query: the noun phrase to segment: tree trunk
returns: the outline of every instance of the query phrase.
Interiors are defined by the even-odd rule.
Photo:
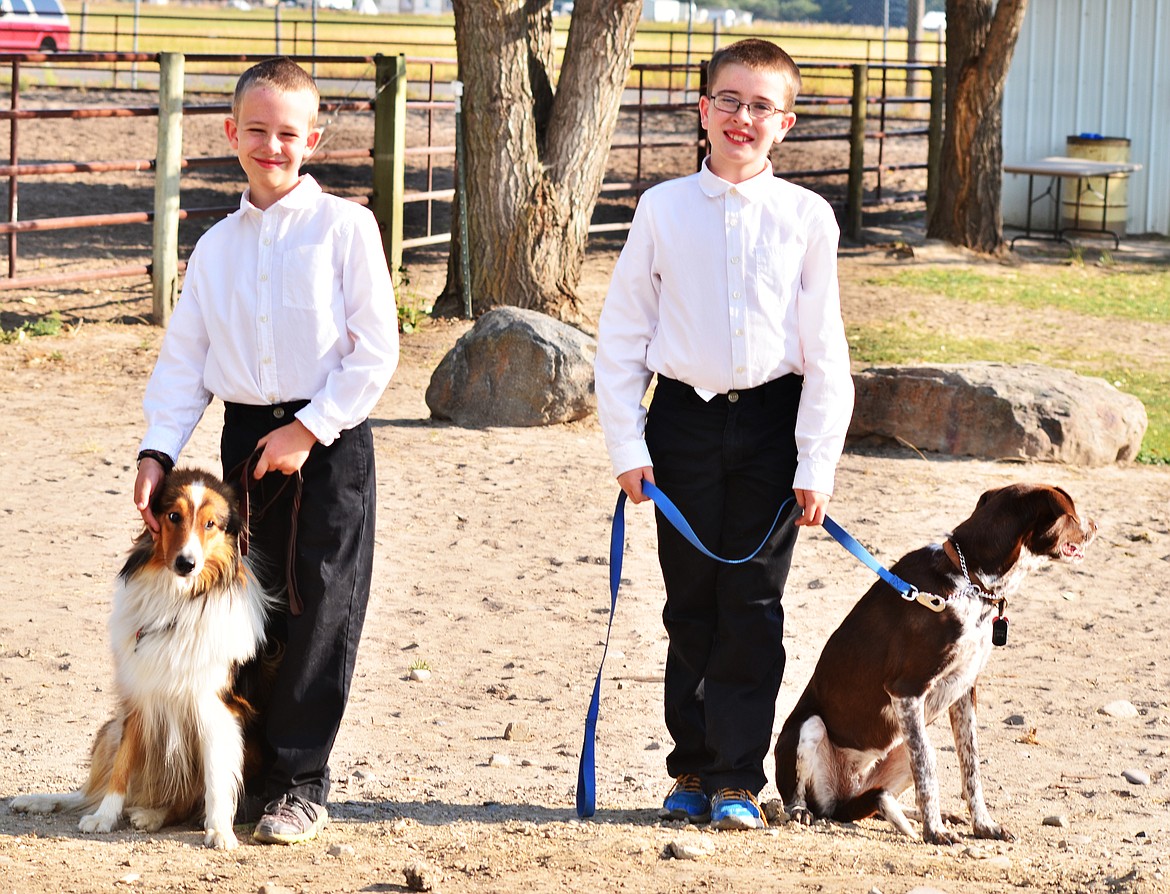
[[[1027,5],[1027,0],[1000,0],[993,10],[993,0],[947,0],[947,72],[946,129],[943,141],[939,199],[928,225],[928,236],[987,253],[997,253],[1003,246],[1001,203],[1002,175],[1002,102],[1004,85]]]
[[[437,314],[461,310],[458,251],[468,250],[473,314],[501,305],[531,308],[571,321],[579,317],[576,289],[579,283],[589,222],[601,187],[622,93],[632,60],[634,35],[642,5],[638,0],[579,0],[575,6],[560,76],[554,80],[551,0],[454,0],[455,27],[460,76],[464,84],[463,117],[469,246],[453,244],[447,284],[435,307]]]

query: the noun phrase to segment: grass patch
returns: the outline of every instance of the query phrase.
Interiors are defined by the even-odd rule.
[[[848,335],[853,359],[863,364],[931,364],[972,362],[1037,363],[1071,370],[1081,375],[1098,377],[1141,399],[1150,421],[1137,462],[1156,464],[1170,463],[1170,364],[1153,362],[1147,357],[1047,341],[1042,323],[1037,325],[1035,339],[1010,341],[975,334],[939,333],[925,319],[912,315],[906,319],[888,323],[849,326]],[[983,273],[969,270],[914,269],[865,281],[867,286],[910,289],[967,302],[1009,305],[1015,310],[1072,312],[1089,318],[1134,320],[1156,324],[1170,324],[1170,269],[1071,268]],[[1091,341],[1092,331],[1085,331],[1086,342]]]
[[[1071,266],[1064,268],[1045,269],[1043,273],[1008,271],[992,274],[969,270],[923,269],[908,270],[889,277],[867,279],[867,284],[878,286],[893,285],[962,300],[988,302],[1032,310],[1050,308],[1104,318],[1112,317],[1170,324],[1170,271],[1153,268],[1124,269]]]

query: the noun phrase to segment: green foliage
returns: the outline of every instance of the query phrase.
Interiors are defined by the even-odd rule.
[[[56,336],[61,334],[64,324],[60,315],[55,311],[35,321],[26,321],[16,328],[9,330],[0,330],[0,343],[10,344],[34,337]]]
[[[1103,267],[1072,266],[1040,271],[981,272],[972,270],[910,269],[866,281],[873,288],[898,287],[935,294],[964,303],[954,309],[959,315],[980,304],[1004,305],[1014,310],[1051,311],[1053,315],[1074,314],[1085,319],[1083,344],[1059,344],[1045,338],[1044,328],[1038,326],[1033,337],[1010,341],[993,332],[985,334],[969,330],[940,335],[933,321],[912,314],[908,320],[848,328],[852,359],[866,365],[901,363],[1030,362],[1068,369],[1082,375],[1103,378],[1121,390],[1140,398],[1146,408],[1149,424],[1137,462],[1170,464],[1170,362],[1149,357],[1136,342],[1132,352],[1102,351],[1091,337],[1095,328],[1121,319],[1170,327],[1170,271],[1165,268],[1120,268],[1111,257],[1102,259]]]
[[[430,314],[431,306],[427,305],[423,299],[409,289],[410,283],[409,272],[404,265],[399,267],[395,279],[395,289],[399,330],[403,333],[410,333],[416,331],[422,320]]]

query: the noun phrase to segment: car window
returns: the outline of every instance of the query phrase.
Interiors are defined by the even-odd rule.
[[[31,4],[34,11],[43,15],[63,15],[63,10],[58,0],[31,0]],[[26,2],[26,0],[20,0],[20,2]]]
[[[29,6],[26,0],[9,0],[11,1],[5,4],[6,9],[10,6],[12,14],[21,15],[28,15],[31,11]]]

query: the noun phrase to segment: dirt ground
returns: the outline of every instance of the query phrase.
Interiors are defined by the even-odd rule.
[[[606,631],[609,529],[616,492],[596,420],[542,429],[464,429],[430,420],[423,396],[432,370],[469,323],[431,320],[403,339],[402,365],[373,415],[379,471],[379,532],[373,595],[348,714],[334,752],[331,821],[318,841],[289,849],[251,845],[226,853],[205,850],[195,827],[86,837],[71,818],[12,815],[6,799],[27,792],[72,789],[83,781],[89,743],[113,707],[105,627],[112,580],[138,527],[130,501],[142,390],[162,334],[145,323],[150,298],[144,284],[118,280],[31,293],[0,293],[4,328],[56,309],[68,324],[60,335],[0,346],[4,483],[0,505],[0,752],[0,891],[387,892],[408,890],[404,868],[418,864],[444,892],[682,891],[961,892],[1161,892],[1170,890],[1167,748],[1170,737],[1170,606],[1164,589],[1170,564],[1170,470],[1143,465],[1092,469],[926,457],[904,448],[850,450],[843,459],[831,514],[887,563],[913,547],[937,540],[969,513],[982,490],[1022,479],[1064,486],[1102,531],[1083,565],[1036,573],[1012,606],[1010,643],[994,653],[979,692],[984,784],[992,814],[1017,834],[1016,842],[928,846],[899,837],[883,821],[775,827],[758,833],[716,833],[658,821],[655,811],[668,786],[663,763],[670,746],[660,714],[665,649],[652,519],[647,507],[629,509],[625,572],[604,679],[597,741],[598,814],[582,822],[573,809],[584,718]],[[868,284],[874,274],[902,264],[1000,266],[925,245],[911,255],[889,248],[909,236],[891,227],[871,230],[870,245],[842,251],[843,304],[849,321],[936,319],[940,337],[974,328],[1033,331],[1070,346],[1148,343],[1150,351],[1168,351],[1167,326],[1103,331],[1089,321],[968,307]],[[873,576],[819,530],[803,534],[786,596],[788,666],[777,709],[777,729],[808,678],[822,643]],[[953,745],[946,724],[933,726],[944,811],[964,815]],[[581,298],[594,319],[615,257],[614,242],[590,251]],[[217,468],[218,407],[211,407],[184,459]],[[443,282],[441,262],[411,263],[408,297],[434,296]],[[1133,705],[1135,717],[1113,717],[1100,711],[1116,701]],[[695,859],[672,858],[675,846],[691,845]],[[425,663],[433,674],[412,682],[410,669]],[[1147,775],[1148,785],[1126,781],[1126,770]]]

